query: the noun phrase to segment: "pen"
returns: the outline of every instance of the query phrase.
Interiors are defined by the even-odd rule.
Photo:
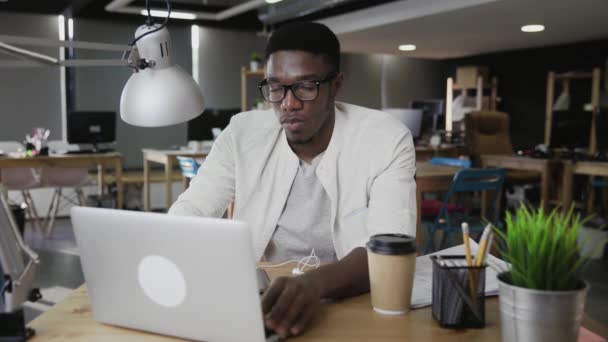
[[[484,229],[480,240],[480,244],[475,259],[475,266],[481,266],[484,260],[484,255],[485,255],[488,244],[489,234],[490,236],[491,230],[491,226],[489,223]]]
[[[470,249],[469,238],[469,227],[467,222],[463,222],[461,225],[462,229],[464,245],[465,245],[465,252],[467,264],[467,266],[472,266],[472,262]]]
[[[465,248],[465,253],[468,270],[467,271],[469,278],[469,285],[471,298],[472,302],[476,305],[476,297],[475,295],[476,289],[475,282],[476,284],[475,278],[472,272],[473,271],[470,267],[472,266],[472,261],[470,249],[469,236],[469,227],[467,222],[463,222],[461,225],[462,229],[463,237]]]
[[[485,252],[483,256],[482,265],[485,264],[489,254],[492,246],[494,233],[491,230],[487,239],[487,244]]]

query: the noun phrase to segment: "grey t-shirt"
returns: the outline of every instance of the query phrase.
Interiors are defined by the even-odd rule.
[[[300,159],[300,164],[282,213],[272,238],[265,251],[265,260],[275,263],[291,260],[298,260],[309,255],[313,247],[321,262],[331,262],[337,260],[332,238],[330,221],[331,213],[331,202],[315,172],[317,167],[325,153],[321,153],[312,160],[310,165]]]

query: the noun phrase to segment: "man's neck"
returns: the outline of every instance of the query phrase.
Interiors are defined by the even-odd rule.
[[[335,113],[331,113],[317,134],[315,134],[310,142],[303,144],[298,144],[288,143],[294,153],[302,160],[307,163],[310,164],[315,157],[326,150],[331,140],[335,122]]]

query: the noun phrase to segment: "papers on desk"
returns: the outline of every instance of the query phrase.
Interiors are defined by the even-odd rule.
[[[412,290],[411,308],[420,308],[432,305],[432,262],[430,257],[434,255],[465,255],[465,249],[464,244],[434,253],[417,257],[413,291]],[[488,254],[487,262],[485,292],[486,296],[498,295],[498,282],[497,275],[509,269],[509,264],[493,256]],[[471,239],[470,244],[472,255],[476,255],[479,245]]]

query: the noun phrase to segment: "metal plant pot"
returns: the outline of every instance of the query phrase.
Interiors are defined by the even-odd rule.
[[[546,341],[557,342],[576,342],[578,338],[578,333],[584,310],[585,301],[589,286],[586,282],[581,281],[579,289],[570,291],[550,291],[529,289],[511,285],[508,281],[508,273],[503,273],[498,276],[499,284],[499,295],[502,329],[502,342],[542,342]]]

